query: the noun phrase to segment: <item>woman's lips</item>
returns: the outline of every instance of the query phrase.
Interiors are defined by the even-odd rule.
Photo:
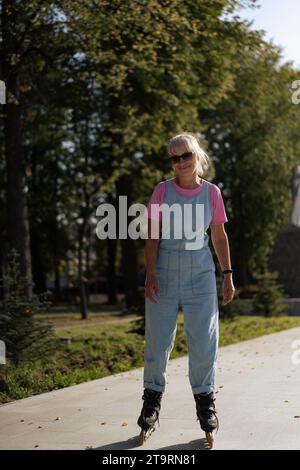
[[[190,166],[186,166],[186,167],[179,168],[180,170],[184,170],[190,168]]]

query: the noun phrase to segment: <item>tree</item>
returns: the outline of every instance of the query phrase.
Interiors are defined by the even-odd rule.
[[[103,156],[103,170],[99,184],[104,192],[116,191],[116,196],[127,195],[130,202],[139,189],[141,203],[148,194],[141,187],[140,182],[145,175],[150,176],[149,185],[153,187],[159,176],[170,171],[165,155],[165,144],[172,134],[187,129],[198,132],[203,128],[198,110],[204,107],[212,109],[225,95],[233,80],[231,61],[236,49],[255,42],[256,36],[245,29],[245,24],[237,19],[230,21],[221,18],[223,14],[249,2],[227,1],[199,1],[191,2],[152,0],[146,3],[136,0],[130,2],[97,0],[92,3],[85,1],[66,2],[67,20],[69,30],[82,39],[80,53],[87,66],[81,70],[84,77],[94,71],[94,90],[100,90],[96,97],[101,124],[99,131],[99,150]],[[126,239],[122,244],[125,272],[127,306],[132,305],[137,297],[137,268],[136,243]],[[135,158],[138,151],[145,161]]]
[[[31,0],[27,2],[11,0],[2,0],[1,5],[0,68],[0,77],[6,83],[7,95],[7,104],[3,113],[7,184],[7,239],[9,246],[13,247],[20,254],[21,272],[28,279],[27,290],[28,297],[32,294],[31,249],[28,207],[28,187],[26,183],[25,164],[25,142],[24,133],[26,132],[25,115],[31,105],[27,100],[31,90],[38,95],[39,100],[45,102],[45,96],[39,92],[36,81],[36,77],[52,60],[55,55],[50,53],[58,50],[48,45],[53,45],[52,40],[58,24],[57,9],[62,2],[59,0],[55,2],[44,0]]]
[[[210,150],[214,157],[217,181],[221,183],[229,218],[228,229],[233,250],[233,264],[237,273],[237,284],[243,286],[248,283],[254,271],[265,273],[278,230],[287,224],[291,204],[289,187],[291,171],[299,153],[299,107],[293,105],[290,98],[289,84],[296,79],[296,72],[289,63],[279,65],[280,49],[263,41],[258,51],[246,50],[235,57],[235,62],[239,64],[232,89],[214,111],[202,112],[207,125],[206,135]]]
[[[35,360],[44,357],[54,351],[53,332],[53,327],[49,324],[45,322],[37,320],[34,315],[45,311],[49,305],[44,296],[39,297],[33,294],[28,300],[27,294],[28,290],[27,286],[28,280],[20,274],[20,266],[18,253],[14,249],[8,254],[6,268],[1,282],[4,293],[4,297],[0,304],[0,339],[5,342],[7,357],[17,366],[22,362]]]

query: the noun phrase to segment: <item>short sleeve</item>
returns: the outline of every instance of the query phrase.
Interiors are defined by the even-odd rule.
[[[145,210],[146,218],[150,218],[156,220],[160,220],[161,218],[161,213],[159,209],[160,205],[164,202],[165,190],[165,182],[163,181],[156,185],[151,196],[147,205],[147,213]]]
[[[222,196],[221,191],[218,186],[214,185],[213,186],[211,192],[211,198],[212,218],[211,225],[223,224],[224,223],[228,222],[228,221],[223,200]]]

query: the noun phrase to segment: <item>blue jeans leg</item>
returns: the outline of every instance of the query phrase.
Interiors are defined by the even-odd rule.
[[[215,390],[216,363],[218,351],[219,327],[218,322],[219,314],[217,293],[208,293],[186,298],[183,303],[184,322],[189,352],[189,379],[193,393],[208,393]]]
[[[165,392],[166,382],[166,370],[169,357],[174,345],[177,328],[177,320],[179,307],[177,299],[171,296],[163,295],[159,297],[155,295],[158,304],[153,304],[145,297],[145,341],[144,364],[144,388],[149,388],[161,392]]]

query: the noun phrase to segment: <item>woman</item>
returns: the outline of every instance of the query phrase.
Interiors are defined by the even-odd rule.
[[[219,187],[201,178],[204,171],[203,166],[207,166],[209,159],[193,134],[183,133],[172,138],[168,144],[167,149],[176,177],[157,183],[147,207],[148,227],[148,237],[146,241],[145,324],[144,382],[143,407],[137,424],[142,428],[140,436],[140,444],[150,435],[159,416],[161,400],[166,384],[166,366],[175,341],[178,311],[182,307],[189,352],[189,378],[195,401],[197,414],[201,427],[205,432],[210,447],[212,447],[213,431],[219,426],[214,403],[215,374],[218,344],[218,302],[214,261],[208,244],[209,236],[206,231],[210,227],[213,246],[223,273],[223,305],[228,304],[233,299],[235,289],[233,284],[228,239],[223,225],[227,220],[221,193]],[[173,224],[166,216],[167,212],[156,209],[170,208],[175,204]],[[187,235],[185,230],[187,223],[193,222]],[[189,217],[185,217],[187,205]],[[193,234],[196,240],[190,241]],[[199,219],[202,224],[199,231]]]

